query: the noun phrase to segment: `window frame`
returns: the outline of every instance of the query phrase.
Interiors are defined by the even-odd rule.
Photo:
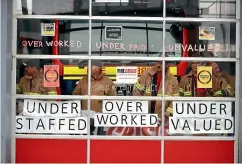
[[[92,0],[89,0],[89,16],[47,15],[17,15],[17,0],[13,0],[12,34],[12,76],[12,95],[11,99],[12,109],[16,109],[16,99],[46,99],[48,96],[48,99],[79,100],[88,100],[88,109],[90,112],[90,100],[95,99],[104,100],[102,99],[131,100],[158,100],[162,101],[162,109],[164,109],[164,101],[171,100],[182,100],[186,101],[192,99],[189,97],[147,97],[125,96],[90,96],[90,87],[88,89],[88,96],[74,96],[70,95],[50,96],[42,95],[38,96],[20,95],[16,95],[16,81],[14,80],[16,77],[16,67],[17,59],[73,59],[88,60],[88,65],[90,66],[92,60],[118,60],[161,61],[163,62],[163,70],[165,67],[165,61],[213,61],[236,62],[236,86],[240,89],[240,63],[239,59],[240,49],[240,28],[240,0],[236,0],[236,19],[212,18],[188,18],[166,17],[166,1],[163,1],[163,17],[132,17],[92,16]],[[179,57],[165,57],[165,51],[162,52],[162,57],[150,57],[150,60],[146,57],[138,57],[116,56],[112,57],[108,56],[91,56],[92,20],[139,20],[156,21],[163,24],[163,29],[166,29],[166,22],[232,22],[236,23],[236,58],[193,58],[189,57],[185,58]],[[17,19],[40,19],[83,20],[88,20],[89,24],[89,48],[88,55],[83,56],[69,55],[21,55],[16,53],[17,47],[16,43],[17,37]],[[45,138],[62,139],[66,138],[71,139],[87,139],[87,162],[90,162],[90,140],[93,139],[118,140],[161,140],[161,146],[162,150],[161,159],[162,164],[164,161],[164,140],[217,140],[222,141],[227,140],[234,141],[234,162],[238,163],[239,131],[239,106],[240,108],[239,99],[240,93],[239,89],[235,89],[236,94],[234,98],[214,98],[214,101],[228,101],[235,102],[235,137],[209,137],[177,136],[164,136],[164,131],[162,132],[162,136],[146,136],[142,137],[136,136],[91,136],[88,126],[88,136],[60,135],[33,135],[15,134],[15,111],[11,110],[12,125],[11,134],[11,148],[11,158],[12,162],[15,162],[15,153],[16,138]],[[203,100],[209,102],[210,98],[193,97],[193,101]],[[165,47],[166,30],[163,30],[163,47]],[[89,80],[88,81],[89,86],[91,85],[91,77],[90,75],[91,71],[89,68],[88,76]],[[163,88],[162,92],[164,96],[164,77],[163,80]],[[164,110],[162,110],[162,115],[164,115]],[[88,118],[88,124],[91,122]],[[162,121],[164,126],[164,118]],[[164,76],[164,70],[163,72],[163,78]]]

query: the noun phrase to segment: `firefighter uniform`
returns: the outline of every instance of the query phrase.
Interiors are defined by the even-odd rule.
[[[36,77],[34,77],[26,75],[22,77],[16,87],[16,90],[17,94],[37,95],[57,95],[56,88],[54,87],[44,87],[44,77],[42,72],[40,70],[40,75]]]
[[[149,69],[143,73],[136,83],[135,82],[133,93],[134,96],[162,96],[162,81],[161,79],[160,83],[156,83],[157,75],[158,71],[157,70],[157,66],[154,66]],[[175,76],[174,76],[168,71],[166,71],[165,84],[164,96],[179,96],[179,87],[178,82]],[[158,117],[161,118],[162,106],[162,102],[160,101],[152,101],[154,102],[149,102],[149,113],[153,113],[158,114]],[[165,104],[165,114],[166,116],[170,116],[173,114],[172,103],[171,101],[166,101]]]
[[[219,76],[220,77],[214,77],[213,75],[212,80],[213,88],[211,89],[202,89],[196,88],[196,83],[197,79],[194,75],[192,71],[191,72],[181,78],[181,80],[179,84],[180,88],[179,90],[181,96],[196,97],[229,97],[234,96],[234,90],[226,81],[223,77]]]
[[[101,74],[97,79],[91,79],[91,95],[102,96],[115,96],[116,94],[115,86],[114,85],[113,81],[102,73]],[[88,76],[84,77],[79,81],[72,94],[75,95],[88,95]],[[91,107],[90,109],[96,112],[102,112],[102,100],[91,100]],[[84,100],[80,103],[82,103],[82,108],[83,110],[87,110],[88,109],[87,104],[87,100]]]

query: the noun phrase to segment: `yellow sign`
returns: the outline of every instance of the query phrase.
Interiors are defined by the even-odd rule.
[[[66,80],[78,80],[82,78],[87,75],[87,67],[81,69],[77,66],[73,65],[64,65],[63,69],[63,73],[64,77],[62,77]],[[104,73],[108,76],[113,80],[116,80],[116,66],[104,66],[102,69],[103,73]],[[145,71],[151,67],[148,66],[139,66],[137,72],[138,72],[138,76],[142,75],[144,71]],[[177,73],[177,67],[173,66],[175,67],[170,67],[169,71],[170,69],[171,74],[176,75]]]
[[[55,23],[41,23],[41,36],[55,36]]]
[[[197,84],[197,88],[212,88],[212,67],[208,66],[200,66],[202,67],[198,67],[197,70],[197,78],[198,76]]]

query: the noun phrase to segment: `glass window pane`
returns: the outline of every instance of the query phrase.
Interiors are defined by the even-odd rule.
[[[163,16],[163,1],[161,0],[135,0],[131,1],[127,0],[92,0],[92,15],[97,16],[128,16],[147,17],[159,17]]]
[[[92,24],[92,55],[99,56],[143,56],[152,57],[152,56],[156,57],[162,55],[163,40],[163,34],[162,23],[142,21],[143,22],[117,21],[93,21]]]
[[[169,13],[172,11],[176,13],[176,17],[189,17],[208,18],[231,18],[235,19],[236,17],[236,0],[225,0],[227,1],[221,0],[209,0],[211,1],[203,0],[184,0],[180,1],[174,1],[171,3],[167,3],[167,16],[170,17],[175,17]]]
[[[17,14],[22,15],[89,15],[89,0],[16,0],[17,2]]]
[[[166,27],[169,31],[168,35],[165,36],[166,56],[176,56],[180,57],[191,56],[195,52],[202,52],[202,57],[216,57],[231,58],[235,58],[236,52],[236,23],[222,23],[224,22],[219,23],[199,22],[200,23],[192,22],[167,22]]]
[[[234,62],[199,62],[195,61],[191,62],[182,61],[178,62],[167,62],[166,66],[170,71],[173,75],[177,77],[179,84],[179,88],[180,96],[193,97],[235,97],[235,89],[236,84],[235,83],[236,79],[235,64]],[[169,88],[167,88],[168,93]]]
[[[89,33],[89,27],[88,21],[84,20],[72,21],[74,20],[52,20],[24,19],[18,19],[17,42],[17,54],[48,54],[71,55],[88,55]]]

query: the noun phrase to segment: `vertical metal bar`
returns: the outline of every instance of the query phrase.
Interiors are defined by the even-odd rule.
[[[241,4],[241,0],[236,0],[236,19],[240,19],[240,14]]]
[[[2,142],[4,137],[3,136],[2,129],[0,125],[0,132],[1,136],[0,145],[1,149],[0,156],[0,162],[2,162],[2,151],[4,151],[2,148]],[[2,125],[2,119],[1,119],[3,114],[2,109],[2,102],[3,104],[2,99],[2,92],[0,94],[0,99],[1,97],[0,102],[0,122]],[[1,34],[0,38],[0,52],[2,53],[1,42],[2,38],[1,40],[2,37],[1,32],[2,34],[2,27],[1,29],[2,24],[1,22],[3,21],[0,21],[0,36]],[[1,12],[2,14],[1,8],[2,8],[1,4],[1,0],[0,1],[0,20],[2,20],[2,16]],[[2,77],[2,72],[1,74],[2,70],[2,66],[0,66],[0,77]],[[0,90],[2,91],[2,82],[0,79]],[[0,61],[2,61],[2,56],[0,57]],[[2,55],[4,54],[0,54]]]
[[[235,94],[236,98],[235,105],[235,131],[234,135],[235,134],[234,151],[234,163],[238,163],[239,161],[239,132],[240,134],[239,130],[240,112],[239,106],[240,102],[240,96],[239,98],[240,94],[240,61],[239,61],[237,62],[236,63],[236,85]]]
[[[89,0],[89,17],[93,16],[92,15],[92,0]]]
[[[164,121],[165,117],[164,113],[165,114],[164,110],[165,112],[164,106],[165,108],[165,101],[162,101],[162,139],[164,136],[165,132],[163,131],[165,130],[164,126],[165,128],[164,124],[165,122]],[[164,162],[164,139],[163,139],[161,141],[161,164],[165,163]]]
[[[91,100],[90,102],[91,90],[91,60],[90,61],[91,53],[92,50],[91,49],[92,41],[91,43],[92,33],[92,22],[90,18],[91,18],[92,14],[92,0],[89,0],[89,40],[88,61],[88,101],[87,99],[88,103],[88,120],[87,118],[88,131],[87,148],[87,164],[91,163],[90,162],[90,155],[91,157],[90,152],[91,151],[90,144],[90,134],[91,136],[90,132],[91,128],[90,130],[90,112],[91,104],[90,106]]]
[[[240,22],[237,22],[236,25],[236,59],[238,59],[238,61],[236,63],[236,84],[235,95],[236,99],[235,104],[235,133],[234,152],[234,162],[237,163],[239,162],[239,136],[240,130],[239,132],[240,118],[240,114],[239,110],[240,106],[240,72],[240,36],[241,38],[240,31]],[[236,17],[238,20],[240,17],[240,12],[238,11],[237,10],[239,10],[239,8],[237,6],[236,10]],[[235,4],[238,6],[239,6],[241,5],[239,4]],[[239,1],[235,2],[238,3],[238,2]]]
[[[16,144],[15,131],[16,125],[15,127],[16,107],[16,100],[14,95],[16,94],[16,65],[17,63],[16,58],[13,58],[12,61],[12,76],[11,80],[12,86],[11,101],[11,105],[12,105],[10,109],[12,109],[11,112],[11,128],[12,126],[11,133],[11,162],[14,163],[16,162],[16,156],[15,158],[16,150]],[[11,55],[16,54],[17,50],[17,41],[16,43],[17,37],[17,20],[18,19],[14,18],[17,14],[17,0],[13,0],[12,3],[12,32],[12,50]]]
[[[236,58],[239,59],[240,57],[240,36],[241,38],[240,33],[240,22],[237,22],[236,25],[236,43],[235,41],[236,47]]]
[[[90,112],[91,108],[90,110],[91,104],[90,106],[91,100],[90,101],[91,91],[91,58],[90,60],[91,54],[91,42],[92,26],[92,22],[90,18],[89,20],[89,44],[88,61],[88,117],[87,121],[89,122],[87,122],[88,128],[88,132],[87,149],[87,164],[91,163],[90,162]]]
[[[165,69],[166,71],[165,63],[166,65],[165,60],[164,60],[162,62],[162,68],[163,66],[162,71],[163,69],[162,74],[162,96],[165,96],[165,76],[166,74]],[[165,58],[166,52],[166,47],[165,49],[166,42],[165,44],[166,32],[166,21],[163,21],[163,46],[162,50],[163,48],[162,56],[163,60]],[[164,122],[165,116],[165,111],[164,107],[165,101],[162,101],[162,138],[164,135],[164,128],[165,120]],[[161,142],[161,164],[165,163],[164,162],[164,139],[162,139]],[[166,0],[163,0],[163,17],[166,18]]]

